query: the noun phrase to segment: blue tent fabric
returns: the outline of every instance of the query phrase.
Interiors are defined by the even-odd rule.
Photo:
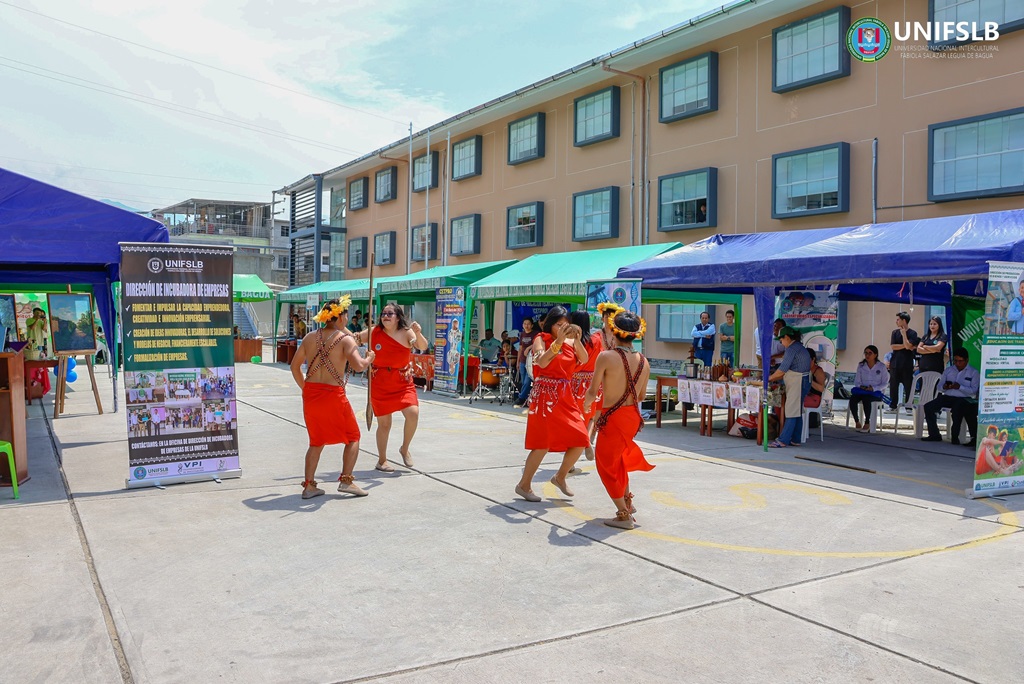
[[[108,340],[114,333],[114,306],[111,283],[119,279],[120,242],[169,242],[167,229],[159,222],[0,168],[0,283],[64,283],[92,285],[97,308]]]

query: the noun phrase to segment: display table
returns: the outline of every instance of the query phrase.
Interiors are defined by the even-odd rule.
[[[297,349],[297,344],[296,340],[282,340],[278,342],[276,352],[276,362],[290,364],[293,359]]]
[[[252,357],[262,357],[263,349],[263,339],[240,339],[236,338],[234,341],[234,355],[236,363],[246,363],[250,362]]]
[[[656,378],[656,394],[655,398],[656,406],[656,427],[661,428],[663,406],[662,399],[662,388],[666,388],[674,389],[678,387],[678,378],[674,376],[660,376]],[[682,406],[681,410],[682,414],[682,425],[686,428],[688,419],[686,407]]]
[[[24,400],[25,394],[25,362],[22,352],[2,352],[0,356],[0,440],[11,443],[14,454],[16,477],[19,485],[30,479],[27,466],[26,405]],[[12,476],[6,456],[0,460],[0,486],[10,487],[12,483]]]

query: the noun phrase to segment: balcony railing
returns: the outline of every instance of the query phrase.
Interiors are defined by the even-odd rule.
[[[268,239],[272,239],[274,229],[271,221],[265,221],[259,225],[255,225],[215,222],[185,222],[167,226],[169,234],[173,236],[200,235],[216,235]]]

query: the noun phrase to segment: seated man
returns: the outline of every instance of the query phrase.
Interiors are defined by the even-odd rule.
[[[951,444],[959,444],[961,421],[966,419],[972,439],[964,444],[973,448],[977,437],[978,395],[980,380],[980,373],[968,364],[969,356],[967,350],[961,347],[955,350],[953,357],[953,365],[947,368],[943,374],[941,381],[942,394],[925,404],[923,408],[928,427],[928,436],[922,438],[923,441],[943,441],[937,425],[937,412],[944,408],[951,408]]]
[[[495,338],[493,333],[493,329],[486,329],[484,339],[479,343],[481,362],[493,364],[497,362],[497,358],[501,347],[501,341]]]

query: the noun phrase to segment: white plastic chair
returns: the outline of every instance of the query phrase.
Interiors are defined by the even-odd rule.
[[[915,376],[912,382],[910,398],[897,408],[912,408],[913,415],[912,419],[915,431],[915,436],[920,437],[924,420],[923,415],[923,405],[936,397],[937,388],[942,376],[939,372],[929,371],[924,371]],[[895,416],[894,435],[898,430],[900,412],[898,409]]]
[[[810,407],[804,406],[802,413],[803,420],[802,427],[801,443],[806,443],[809,437],[809,415],[814,414],[819,415],[820,441],[823,441],[823,427],[824,423],[822,415],[824,409],[828,407],[821,403],[818,407]],[[832,378],[826,372],[826,380],[824,394],[827,394],[831,386]]]
[[[871,410],[871,417],[869,421],[869,433],[873,434],[877,432],[878,428],[878,421],[882,412],[883,408],[886,404],[882,399],[875,399],[868,403]],[[846,411],[845,427],[849,427],[851,412],[849,404]]]
[[[921,385],[918,395],[918,401],[914,408],[913,418],[914,424],[914,432],[916,437],[922,437],[925,423],[923,406],[933,400],[939,393],[939,384],[941,380],[941,374],[929,371],[921,373],[915,379],[915,385],[920,379]]]

